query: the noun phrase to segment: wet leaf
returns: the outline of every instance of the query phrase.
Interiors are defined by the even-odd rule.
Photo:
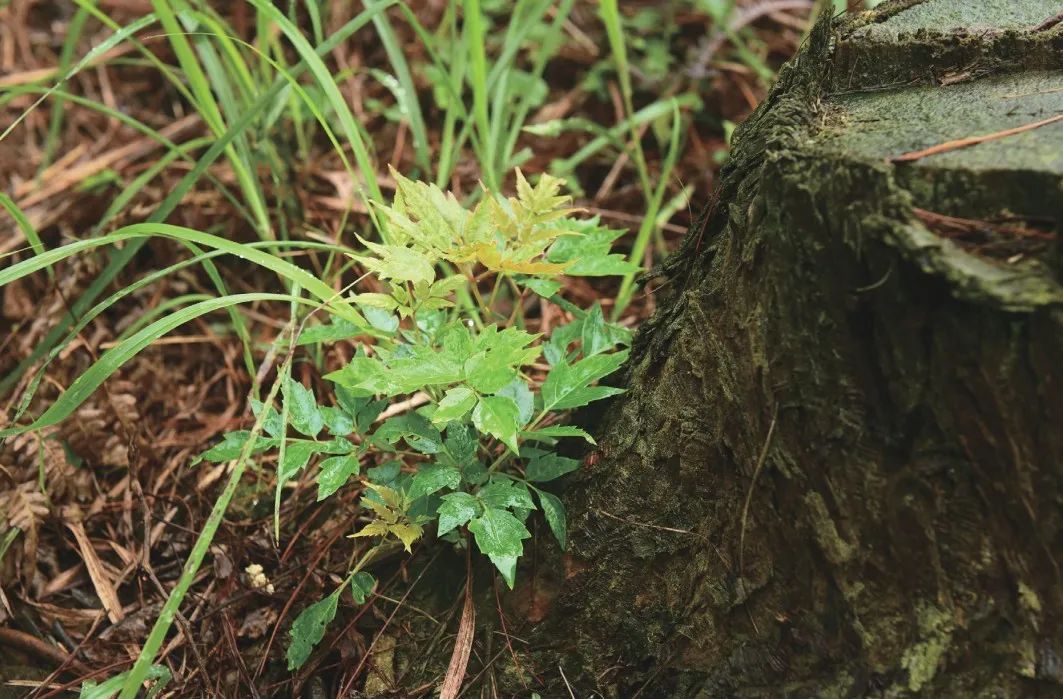
[[[293,623],[290,632],[290,642],[287,652],[288,670],[296,670],[305,663],[313,649],[321,640],[329,623],[334,619],[336,613],[340,589],[322,600],[303,610]]]
[[[488,555],[502,574],[508,586],[513,589],[516,560],[523,554],[523,540],[531,536],[525,526],[508,511],[488,507],[482,515],[469,522],[469,530],[473,533],[477,546],[482,553]]]

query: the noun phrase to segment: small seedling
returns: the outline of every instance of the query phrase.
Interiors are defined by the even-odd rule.
[[[392,205],[377,208],[389,234],[387,245],[363,240],[367,254],[352,256],[376,281],[375,289],[351,295],[368,323],[363,328],[343,319],[308,328],[299,341],[304,344],[356,337],[357,353],[346,365],[324,376],[334,384],[335,405],[323,405],[313,391],[289,377],[281,387],[281,406],[252,404],[264,428],[253,447],[254,453],[278,452],[278,484],[297,478],[315,459],[318,500],[330,497],[353,479],[360,480],[362,506],[372,516],[351,536],[398,540],[407,551],[433,529],[437,540],[463,547],[467,531],[477,550],[489,558],[512,589],[532,513],[539,510],[562,549],[566,543],[566,515],[561,499],[543,489],[548,483],[578,468],[578,462],[554,451],[558,438],[575,437],[594,443],[589,433],[560,423],[566,412],[619,393],[621,389],[596,384],[625,362],[630,331],[606,320],[598,303],[584,311],[558,297],[561,274],[589,276],[627,275],[636,268],[609,248],[620,232],[601,227],[597,220],[577,220],[559,179],[543,174],[534,187],[517,171],[517,196],[506,199],[487,191],[472,209],[432,185],[412,181],[392,171],[398,188]],[[350,585],[355,600],[362,603],[376,581],[358,567],[331,595],[304,610],[292,626],[288,658],[290,669],[301,667],[335,615],[340,594]],[[575,319],[546,335],[525,330],[524,302],[535,294],[549,298],[568,309]],[[233,432],[200,457],[214,462],[237,458],[249,436],[248,432]],[[421,407],[381,415],[416,395]]]

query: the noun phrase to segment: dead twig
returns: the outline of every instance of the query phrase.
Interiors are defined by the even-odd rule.
[[[938,232],[944,235],[962,235],[974,233],[984,233],[988,232],[1010,236],[1017,238],[1028,238],[1042,240],[1053,240],[1057,237],[1054,233],[1020,225],[1012,225],[951,216],[918,208],[913,208],[913,212],[918,219],[934,228]]]
[[[765,463],[772,439],[777,419],[777,413],[773,417],[763,446],[753,473],[742,511],[739,542],[739,577],[744,576],[744,543],[749,510],[757,479]]]
[[[1032,32],[1041,32],[1052,28],[1063,21],[1063,11],[1062,11],[1056,15],[1045,20],[1031,29]]]
[[[968,137],[949,141],[924,149],[905,153],[891,159],[893,163],[915,161],[929,156],[952,151],[1007,137],[1035,129],[1063,120],[1063,113],[1053,117],[1017,127],[979,136]]]
[[[35,656],[41,659],[53,662],[58,665],[66,665],[67,668],[79,673],[85,673],[85,668],[78,661],[71,659],[71,655],[30,634],[14,629],[0,628],[0,644]]]
[[[464,596],[464,605],[453,650],[446,674],[440,692],[440,699],[455,699],[459,695],[472,650],[475,626],[475,609],[472,596],[472,586],[471,559],[467,550],[467,579]]]

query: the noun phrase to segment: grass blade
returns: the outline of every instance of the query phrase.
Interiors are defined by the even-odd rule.
[[[355,309],[345,302],[335,299],[336,291],[310,273],[269,253],[251,246],[231,241],[221,237],[170,224],[156,223],[143,223],[127,226],[109,235],[71,243],[44,253],[0,271],[0,286],[47,267],[75,254],[124,240],[156,236],[172,238],[184,242],[225,251],[238,257],[269,269],[288,281],[298,284],[323,302],[328,303],[335,314],[361,327],[367,323]]]
[[[632,89],[630,71],[617,0],[600,0],[600,14],[604,24],[616,67],[626,116],[634,114]],[[631,135],[633,156],[644,195],[649,204],[653,190],[637,127],[631,125]]]
[[[70,313],[57,323],[27,357],[7,376],[0,380],[0,394],[6,393],[20,379],[27,369],[53,348],[77,317],[81,316],[97,299],[136,254],[148,238],[133,238],[126,246],[114,252],[104,270],[71,306]],[[148,222],[161,222],[169,216],[186,194],[224,150],[226,146],[275,100],[285,86],[284,80],[278,76],[268,92],[261,96],[199,159],[194,166],[169,193],[149,218]],[[371,21],[375,14],[394,4],[398,0],[387,0],[372,9],[364,11],[346,23],[316,50],[319,56],[325,55]],[[306,69],[305,61],[301,61],[289,73],[294,80]]]
[[[379,204],[383,204],[384,200],[376,175],[376,170],[362,136],[358,125],[346,101],[340,92],[330,72],[318,54],[294,24],[278,9],[266,0],[249,0],[262,14],[277,24],[294,47],[324,93],[339,120],[369,191],[369,199]],[[364,13],[373,12],[368,17],[372,18],[389,5],[382,2],[366,9]],[[380,231],[383,238],[385,231]]]
[[[671,103],[673,113],[672,126],[669,146],[662,168],[657,186],[653,194],[633,244],[629,259],[632,263],[641,265],[642,259],[653,232],[657,226],[657,216],[662,204],[672,171],[678,158],[682,130],[679,107],[674,98]],[[628,273],[623,279],[611,315],[614,323],[629,303],[633,292],[633,284],[635,273]]]
[[[17,224],[19,230],[28,243],[35,254],[39,254],[43,253],[45,249],[43,243],[34,227],[22,211],[12,199],[4,193],[0,191],[0,206],[2,206]]]
[[[207,313],[239,304],[257,301],[288,301],[294,297],[284,294],[257,292],[234,295],[200,302],[179,310],[149,325],[106,352],[71,384],[41,415],[28,425],[10,427],[0,431],[0,440],[57,424],[68,417],[108,378],[130,359],[157,339],[179,326]]]
[[[467,0],[463,3],[465,44],[468,50],[470,67],[469,80],[473,95],[473,116],[476,128],[481,169],[485,184],[489,190],[498,192],[499,183],[495,167],[495,159],[490,133],[490,123],[488,111],[488,93],[485,45],[483,18],[479,0]]]
[[[14,415],[10,419],[11,423],[17,421],[29,406],[40,382],[43,378],[49,365],[61,354],[63,347],[67,345],[99,315],[122,299],[149,285],[182,269],[228,253],[222,250],[215,250],[184,260],[162,269],[151,273],[133,283],[118,290],[80,316],[77,322],[63,339],[52,349],[27,386]],[[266,247],[275,248],[279,246],[295,247],[332,252],[346,252],[346,249],[323,243],[286,241],[258,241],[247,245],[254,247]],[[124,339],[151,320],[155,314],[149,311],[140,319],[118,337],[118,341]],[[204,300],[212,297],[204,296]]]
[[[399,105],[407,116],[414,143],[416,164],[427,174],[431,167],[427,132],[416,90],[409,67],[396,35],[385,13],[381,12],[374,16],[373,21],[399,84],[404,98]],[[376,3],[372,0],[367,0],[366,7],[374,7]]]

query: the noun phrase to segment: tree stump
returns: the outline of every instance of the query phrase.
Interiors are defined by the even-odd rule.
[[[1057,234],[1063,223],[1063,119],[1063,38],[1059,0],[897,0],[860,14],[820,23],[760,108],[739,130],[712,203],[662,270],[661,309],[638,335],[624,381],[630,390],[609,408],[600,425],[600,452],[569,490],[573,537],[561,596],[541,632],[568,679],[554,688],[617,697],[1063,697],[1063,268]]]

